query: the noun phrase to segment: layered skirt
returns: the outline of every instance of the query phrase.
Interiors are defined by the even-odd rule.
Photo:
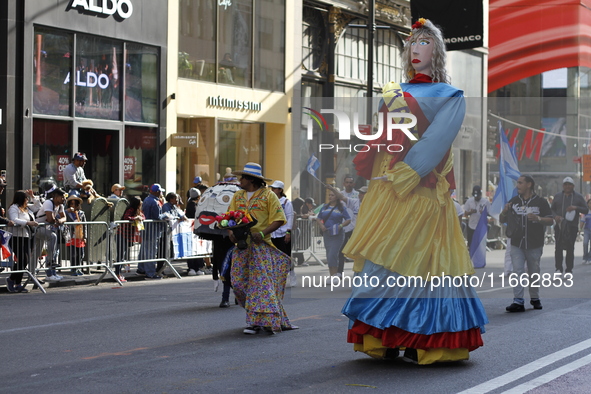
[[[366,285],[354,288],[342,311],[350,319],[348,342],[353,343],[356,350],[377,358],[386,358],[388,348],[416,350],[418,364],[469,359],[468,352],[483,345],[481,336],[488,321],[483,307],[469,280],[474,271],[462,233],[456,210],[448,191],[449,185],[445,180],[445,173],[437,175],[438,181],[436,189],[419,186],[419,176],[403,162],[399,162],[390,170],[381,172],[387,180],[373,180],[360,208],[354,232],[343,252],[355,261],[353,270],[359,275],[376,278],[373,282],[363,281]]]
[[[264,243],[250,243],[247,249],[242,250],[235,248],[232,254],[231,281],[235,296],[238,302],[246,311],[246,322],[247,326],[269,327],[278,332],[283,328],[290,328],[291,324],[282,305],[287,277],[290,269],[290,258],[279,250],[263,242]]]

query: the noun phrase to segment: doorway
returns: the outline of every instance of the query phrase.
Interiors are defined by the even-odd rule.
[[[86,177],[94,182],[94,189],[100,194],[104,196],[109,196],[111,192],[111,186],[115,183],[119,182],[119,149],[120,145],[119,136],[119,130],[115,130],[91,128],[84,128],[80,127],[78,130],[78,151],[85,153],[88,159],[84,168]]]

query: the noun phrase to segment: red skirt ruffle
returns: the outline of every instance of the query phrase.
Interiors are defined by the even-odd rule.
[[[429,335],[412,333],[393,326],[384,330],[373,327],[358,320],[356,320],[352,328],[348,330],[347,343],[363,344],[363,335],[370,335],[382,341],[382,345],[389,348],[405,347],[409,348],[426,350],[434,348],[446,348],[450,349],[463,348],[472,351],[483,345],[480,329],[476,328],[458,332],[451,332],[437,333]]]

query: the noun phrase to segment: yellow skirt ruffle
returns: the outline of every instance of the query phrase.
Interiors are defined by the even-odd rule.
[[[438,183],[442,182],[437,189],[426,188],[418,185],[420,181],[418,174],[403,162],[397,163],[392,170],[385,170],[386,164],[391,157],[385,153],[380,153],[374,166],[373,176],[386,176],[388,180],[372,180],[359,212],[354,232],[344,248],[344,254],[355,260],[354,271],[361,272],[365,260],[369,260],[393,272],[406,276],[420,276],[427,280],[429,276],[453,276],[472,275],[474,271],[462,233],[456,210],[448,191],[444,190],[443,177],[438,175]]]

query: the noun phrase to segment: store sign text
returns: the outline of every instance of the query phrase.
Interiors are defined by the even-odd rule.
[[[130,0],[72,0],[69,9],[82,7],[86,11],[109,16],[112,15],[117,14],[120,18],[125,19],[129,18],[133,12],[133,6]]]
[[[70,162],[70,157],[65,155],[58,155],[56,156],[57,164],[58,181],[64,181],[63,172],[65,168]]]
[[[76,73],[76,79],[75,86],[85,86],[90,88],[98,86],[102,89],[106,89],[109,85],[109,79],[108,75],[104,74],[97,75],[96,73],[92,72],[86,72],[86,80],[82,81],[80,78],[81,71],[80,73],[79,69]],[[70,81],[70,73],[68,73],[65,80],[64,79],[64,84],[68,84]]]
[[[225,98],[220,96],[214,97],[209,96],[207,100],[209,106],[229,108],[241,110],[262,111],[262,103],[258,102],[254,102],[245,100],[238,100]]]
[[[125,156],[123,162],[124,166],[124,179],[129,180],[129,179],[133,179],[135,175],[136,159],[134,156]]]
[[[228,6],[232,6],[232,0],[218,0],[218,5],[220,6],[224,6],[224,10],[226,10]]]

